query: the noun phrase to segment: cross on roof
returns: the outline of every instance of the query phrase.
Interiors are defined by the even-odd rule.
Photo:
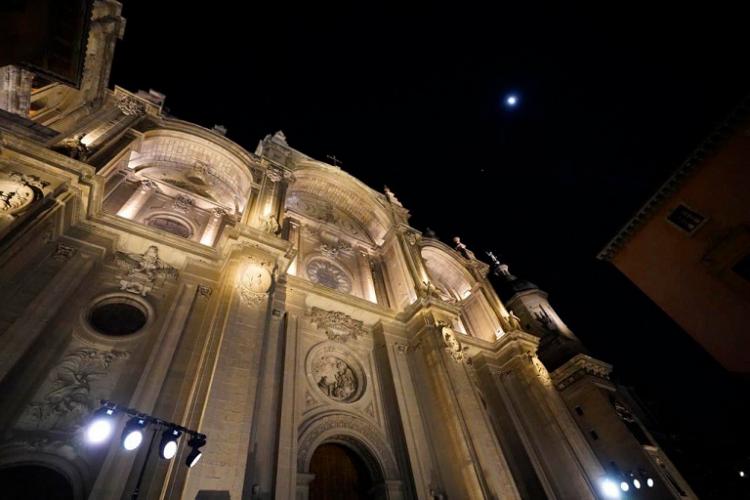
[[[331,161],[334,166],[341,166],[342,162],[334,155],[326,155],[326,159],[327,157]]]

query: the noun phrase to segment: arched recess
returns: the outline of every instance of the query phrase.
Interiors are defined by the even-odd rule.
[[[461,320],[462,325],[467,332],[473,336],[493,343],[498,335],[502,334],[502,328],[500,322],[483,289],[478,282],[465,267],[460,256],[452,249],[437,240],[422,239],[421,253],[427,272],[440,297],[448,301],[460,304],[462,309]]]
[[[469,296],[476,281],[455,256],[454,251],[438,241],[424,242],[420,250],[430,279],[439,290],[446,293],[454,301],[461,301]]]
[[[127,164],[128,169],[142,177],[170,185],[216,203],[236,213],[244,211],[248,202],[253,180],[250,170],[250,159],[244,151],[231,151],[226,144],[219,144],[218,139],[195,127],[195,131],[185,130],[157,129],[146,132],[137,151],[133,151]]]
[[[305,475],[310,473],[310,465],[314,451],[323,443],[336,443],[348,447],[356,452],[363,460],[367,466],[374,481],[382,483],[388,482],[393,483],[401,479],[392,450],[379,430],[366,420],[349,413],[338,412],[314,416],[301,426],[298,440],[297,469],[298,473]]]
[[[340,226],[345,231],[356,231],[357,227],[347,226],[348,217],[364,230],[364,234],[358,236],[377,245],[381,245],[391,225],[391,217],[376,192],[357,179],[339,169],[314,161],[307,161],[299,164],[294,172],[295,180],[287,196],[287,208],[295,210],[294,202],[301,198],[315,199],[317,207],[308,207],[311,217],[320,221]]]
[[[70,460],[58,454],[45,452],[28,445],[22,445],[14,444],[5,446],[0,453],[0,475],[9,474],[24,468],[36,468],[42,470],[46,469],[64,479],[70,487],[71,496],[61,497],[52,496],[46,497],[52,499],[63,498],[75,500],[84,500],[87,495],[86,491],[90,488],[91,482],[86,472],[81,458],[76,455],[71,446],[59,443],[42,440],[39,445],[50,449],[54,448],[57,453],[71,454]],[[12,498],[7,495],[2,498]],[[37,496],[36,498],[45,498]]]

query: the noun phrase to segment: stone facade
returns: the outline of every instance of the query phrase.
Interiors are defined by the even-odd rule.
[[[529,289],[510,298],[516,311],[510,312],[488,280],[491,268],[463,247],[457,251],[409,226],[409,214],[389,189],[381,194],[341,170],[291,148],[281,132],[265,137],[251,153],[216,132],[162,115],[163,96],[157,93],[60,89],[30,87],[28,98],[36,114],[0,122],[0,315],[0,470],[31,463],[55,469],[69,481],[76,498],[118,499],[131,494],[144,454],[122,452],[117,441],[101,449],[87,445],[81,437],[86,418],[103,397],[200,430],[209,437],[203,460],[191,470],[183,466],[185,445],[171,464],[158,460],[147,470],[141,490],[144,498],[308,498],[314,450],[326,442],[345,446],[361,457],[373,482],[372,497],[393,499],[546,498],[599,499],[601,480],[635,471],[656,479],[643,498],[695,497],[653,439],[642,444],[630,430],[639,423],[617,403],[617,388],[608,381],[609,366],[581,353],[556,367],[546,366],[539,350],[556,320],[567,341],[578,343],[541,293]],[[112,52],[103,51],[86,64],[92,81],[109,71]],[[95,13],[105,10],[121,25],[116,1],[95,1]],[[111,49],[113,30],[93,30],[94,42]],[[536,317],[547,329],[524,325]]]

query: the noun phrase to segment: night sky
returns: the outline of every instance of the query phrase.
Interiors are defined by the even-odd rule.
[[[710,131],[750,92],[745,17],[712,1],[712,10],[631,2],[550,5],[528,2],[494,4],[492,8],[458,1],[444,7],[364,2],[293,7],[274,2],[240,9],[233,3],[124,1],[125,38],[117,44],[111,82],[133,91],[152,88],[167,95],[166,105],[174,116],[208,127],[223,123],[230,138],[251,151],[265,134],[283,129],[291,146],[321,161],[331,154],[342,160],[342,168],[378,190],[387,184],[412,213],[411,225],[423,231],[429,225],[445,243],[458,234],[479,257],[488,249],[504,256],[514,273],[545,288],[559,314],[597,357],[614,364],[616,380],[633,388],[673,440],[663,443],[699,494],[710,491],[709,471],[722,471],[717,455],[748,456],[750,412],[747,386],[732,378],[612,265],[597,261],[594,256]],[[508,92],[518,92],[520,104],[510,111],[502,103]]]

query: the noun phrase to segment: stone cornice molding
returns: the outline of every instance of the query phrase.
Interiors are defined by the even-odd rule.
[[[607,381],[614,366],[584,354],[578,354],[553,372],[551,375],[553,383],[561,391],[581,378],[588,375],[596,377]]]
[[[735,133],[739,125],[745,122],[750,110],[750,97],[748,97],[732,112],[726,120],[709,135],[640,208],[636,213],[618,232],[597,255],[597,260],[610,261],[628,242],[637,231],[650,219],[669,197],[677,191],[696,169],[702,165],[706,159],[712,156],[728,137]]]

